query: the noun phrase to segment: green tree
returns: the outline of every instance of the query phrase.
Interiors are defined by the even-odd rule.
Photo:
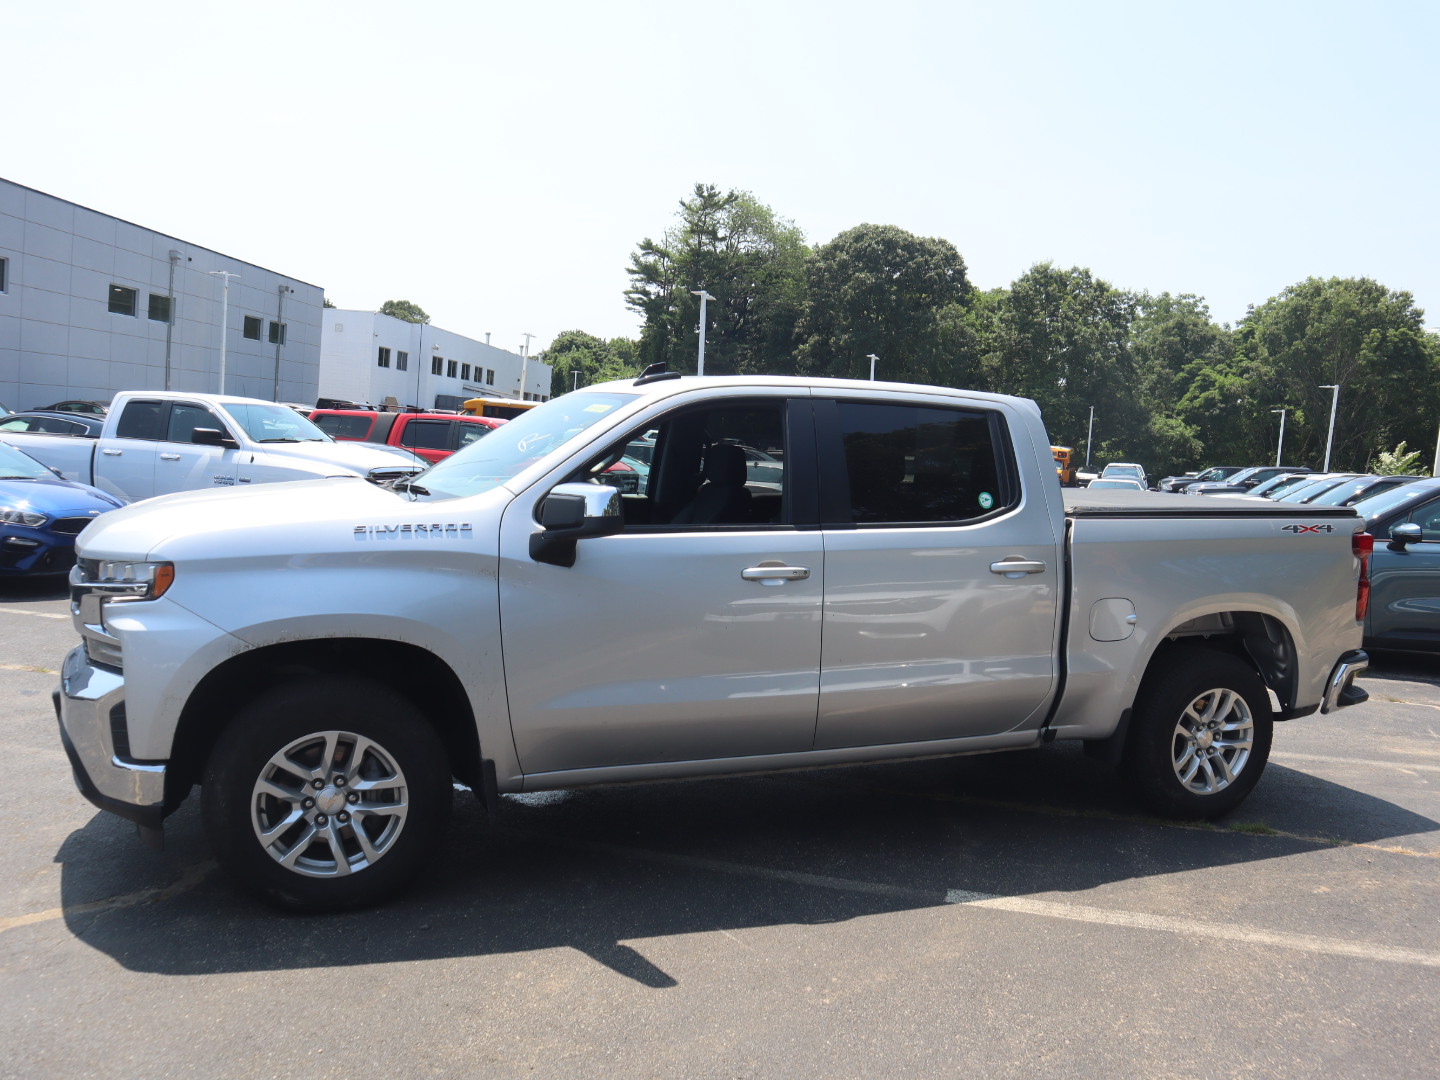
[[[658,241],[646,237],[631,255],[626,303],[644,319],[638,348],[643,364],[666,362],[672,370],[694,371],[697,352],[700,300],[692,291],[703,289],[716,298],[706,304],[706,374],[787,370],[794,343],[795,326],[804,301],[804,265],[807,251],[801,231],[746,192],[733,190],[722,194],[716,186],[696,183],[691,198],[680,201],[679,222]]]
[[[1379,475],[1393,476],[1416,475],[1429,475],[1422,467],[1422,451],[1407,451],[1407,444],[1402,441],[1392,450],[1381,450],[1367,466],[1369,472]]]
[[[1089,429],[1090,409],[1094,407],[1096,443],[1091,464],[1109,459],[1138,460],[1146,418],[1138,402],[1136,369],[1130,346],[1130,330],[1138,302],[1132,294],[1116,289],[1084,268],[1060,269],[1047,262],[1033,266],[993,303],[981,342],[983,379],[992,390],[1033,398],[1040,405],[1052,438],[1062,445],[1084,447]]]
[[[418,305],[406,300],[387,300],[380,306],[379,313],[409,322],[426,324],[430,323],[430,316]]]
[[[551,397],[573,390],[577,383],[581,386],[610,380],[632,378],[639,373],[638,343],[626,338],[603,339],[579,330],[570,330],[557,335],[546,350],[539,354],[539,358],[550,366],[552,374]]]
[[[1200,370],[1225,365],[1233,354],[1232,332],[1211,319],[1207,305],[1198,295],[1142,294],[1137,298],[1137,312],[1129,333],[1135,376],[1135,406],[1144,423],[1135,444],[1135,454],[1157,476],[1192,470],[1204,465],[1210,450],[1202,437],[1202,428],[1179,405]]]
[[[869,372],[869,353],[879,356],[877,377],[895,381],[932,382],[963,377],[944,348],[963,327],[963,305],[971,290],[963,258],[949,240],[919,237],[893,225],[861,224],[816,249],[808,267],[809,298],[801,325],[802,342],[797,359],[800,369],[811,374],[839,377],[866,378]]]
[[[1440,405],[1440,340],[1423,329],[1424,315],[1408,292],[1395,292],[1370,279],[1308,278],[1249,312],[1237,330],[1237,367],[1247,383],[1256,412],[1284,405],[1292,410],[1286,433],[1286,458],[1318,465],[1324,460],[1333,394],[1326,386],[1339,385],[1331,467],[1362,469],[1376,451],[1404,442],[1423,446],[1432,437]]]
[[[326,295],[323,299],[323,307],[327,309],[334,309],[336,306]]]

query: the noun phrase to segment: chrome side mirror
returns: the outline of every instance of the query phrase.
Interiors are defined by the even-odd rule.
[[[1387,547],[1393,551],[1404,551],[1407,544],[1423,542],[1423,531],[1420,525],[1408,522],[1393,527],[1390,532],[1390,541]]]
[[[581,483],[569,483],[556,486],[540,503],[538,515],[542,531],[531,536],[529,544],[530,556],[536,561],[567,567],[574,566],[576,555],[576,542],[581,539],[610,535],[620,532],[624,527],[623,503],[619,491],[612,486]]]

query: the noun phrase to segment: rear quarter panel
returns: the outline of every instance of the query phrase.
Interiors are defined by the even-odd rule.
[[[1320,703],[1326,679],[1340,654],[1361,645],[1362,627],[1354,618],[1359,565],[1351,550],[1351,537],[1364,523],[1348,508],[1282,508],[1217,497],[1196,508],[1194,498],[1150,493],[1112,497],[1071,508],[1070,563],[1070,615],[1066,638],[1068,680],[1064,699],[1053,723],[1060,738],[1096,738],[1110,735],[1133,700],[1153,654],[1167,636],[1189,621],[1221,613],[1252,612],[1270,616],[1283,626],[1294,646],[1297,671],[1295,705],[1305,707]],[[1119,599],[1134,605],[1134,630],[1121,641],[1101,641],[1092,634],[1091,615],[1100,601]]]

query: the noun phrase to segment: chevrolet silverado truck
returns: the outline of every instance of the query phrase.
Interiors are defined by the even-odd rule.
[[[262,400],[226,395],[135,391],[116,394],[98,438],[42,433],[6,433],[7,440],[66,478],[95,487],[128,503],[171,492],[328,477],[364,477],[377,483],[401,479],[421,470],[426,463],[409,452],[375,446],[338,444],[293,408]]]
[[[457,778],[492,807],[501,793],[1035,748],[1054,740],[1078,740],[1124,774],[1146,807],[1177,817],[1215,817],[1233,810],[1261,778],[1275,724],[1365,700],[1353,677],[1368,664],[1361,646],[1370,538],[1353,510],[1141,493],[1062,493],[1041,413],[1031,400],[927,386],[777,377],[689,377],[659,371],[570,393],[530,410],[418,476],[390,487],[320,481],[174,495],[110,512],[84,530],[69,588],[80,645],[67,655],[54,703],[79,790],[159,842],[164,818],[200,784],[204,826],[219,861],[238,884],[279,905],[316,911],[376,902],[412,880],[443,831]],[[605,472],[649,432],[655,445],[644,483],[626,493]],[[746,448],[766,447],[777,468],[766,483],[748,482]]]

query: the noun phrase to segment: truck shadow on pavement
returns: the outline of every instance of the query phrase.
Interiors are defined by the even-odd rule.
[[[1271,763],[1258,790],[1228,825],[1181,827],[1143,817],[1106,768],[1058,745],[1030,752],[742,778],[628,786],[506,798],[496,820],[487,824],[473,796],[457,791],[456,818],[430,869],[411,891],[379,909],[313,917],[282,915],[236,892],[210,867],[194,797],[168,821],[165,853],[143,848],[122,821],[101,813],[67,839],[60,851],[64,916],[72,934],[131,970],[178,975],[316,968],[514,954],[566,946],[647,988],[675,987],[675,979],[644,956],[645,941],[668,936],[828,923],[944,905],[958,894],[1008,897],[1077,892],[1128,880],[1322,853],[1337,845],[1372,844],[1434,831],[1438,823],[1382,799]]]

